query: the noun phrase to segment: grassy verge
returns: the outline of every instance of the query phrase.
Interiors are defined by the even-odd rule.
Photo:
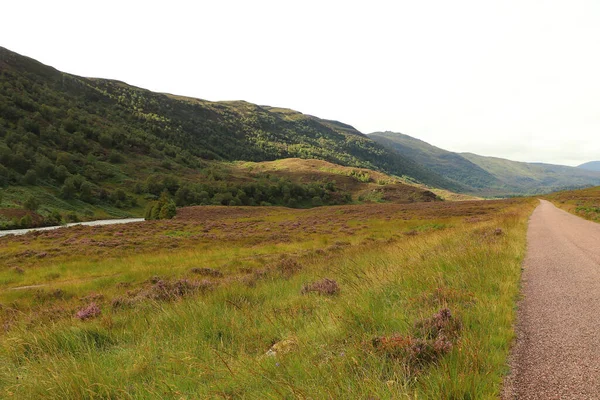
[[[558,192],[544,196],[544,198],[550,201],[556,206],[583,218],[596,222],[600,221],[600,187],[594,187],[580,190]]]
[[[498,394],[513,333],[514,303],[518,292],[521,261],[524,254],[526,222],[534,203],[528,200],[399,206],[395,205],[350,206],[309,210],[261,209],[229,209],[220,217],[218,208],[178,216],[179,221],[160,221],[135,228],[154,248],[141,247],[141,254],[133,254],[129,245],[97,248],[77,236],[106,243],[125,227],[79,228],[74,231],[2,240],[5,267],[0,273],[3,331],[0,341],[0,393],[7,398],[378,398],[491,398]],[[80,247],[79,255],[47,251],[69,240]],[[13,290],[26,285],[48,285],[43,287]],[[178,247],[167,248],[175,234]],[[22,256],[25,248],[33,250],[33,256]]]

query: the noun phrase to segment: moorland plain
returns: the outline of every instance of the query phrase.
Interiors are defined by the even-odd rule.
[[[175,219],[102,227],[76,227],[1,239],[0,297],[2,322],[0,361],[0,393],[7,398],[368,398],[486,398],[498,395],[513,334],[514,306],[518,293],[527,219],[537,201],[529,199],[512,200],[335,206],[302,210],[273,207],[193,207],[180,209]]]
[[[471,399],[496,398],[508,369],[507,358],[514,335],[515,308],[519,293],[529,215],[539,202],[532,198],[475,201],[477,196],[496,197],[537,194],[600,183],[600,173],[570,167],[513,161],[445,151],[409,136],[388,132],[366,136],[346,123],[323,119],[284,108],[257,105],[242,101],[215,102],[149,91],[112,80],[84,78],[62,72],[0,47],[0,229],[46,226],[72,221],[143,215],[152,220],[113,226],[81,226],[0,238],[0,398],[116,398],[120,399],[275,398],[395,399],[400,398]],[[546,195],[555,205],[592,220],[600,218],[600,190],[594,188]]]

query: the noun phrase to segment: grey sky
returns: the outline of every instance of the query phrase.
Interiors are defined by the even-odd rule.
[[[7,1],[2,6],[0,45],[76,75],[112,78],[149,89],[214,100],[241,99],[256,103],[288,107],[305,113],[349,123],[365,133],[389,129],[411,135],[448,150],[466,151],[524,161],[540,161],[573,165],[600,158],[600,2],[596,0],[400,1],[178,1]]]

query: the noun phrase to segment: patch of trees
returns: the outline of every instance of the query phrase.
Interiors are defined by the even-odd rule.
[[[266,206],[273,205],[297,208],[302,207],[311,207],[327,205],[347,204],[352,201],[350,195],[337,192],[335,186],[332,182],[324,183],[323,182],[302,184],[294,183],[286,178],[270,180],[261,180],[250,183],[238,183],[224,182],[214,185],[187,183],[182,184],[173,196],[178,206],[197,205],[255,206],[259,205]]]
[[[195,205],[253,206],[272,205],[291,207],[310,207],[328,205],[349,204],[352,200],[350,194],[339,192],[334,182],[295,183],[286,178],[268,177],[262,177],[253,182],[235,182],[213,178],[219,177],[219,172],[209,171],[208,173],[211,178],[201,183],[180,180],[173,176],[156,174],[147,178],[144,184],[134,184],[134,190],[139,194],[143,194],[150,199],[160,193],[167,193],[172,196],[176,205],[180,207]]]
[[[173,218],[176,214],[176,207],[175,203],[171,198],[168,191],[164,190],[161,194],[158,200],[153,202],[148,203],[145,212],[144,218],[148,220],[169,219]]]
[[[68,215],[62,216],[59,212],[55,211],[49,212],[44,215],[39,214],[34,210],[30,209],[31,205],[26,203],[27,211],[25,214],[19,217],[13,217],[8,219],[4,218],[0,218],[0,230],[23,229],[41,227],[61,225],[64,221],[71,222]],[[76,215],[71,213],[70,215]]]

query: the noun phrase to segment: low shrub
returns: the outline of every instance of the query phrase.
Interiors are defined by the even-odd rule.
[[[162,279],[154,277],[149,281],[153,284],[145,289],[128,291],[126,296],[117,297],[112,300],[112,308],[124,308],[133,306],[138,303],[148,300],[161,301],[174,301],[187,296],[212,289],[215,284],[207,280],[198,281],[183,279],[172,281]]]
[[[383,336],[374,338],[371,343],[377,353],[389,358],[403,362],[409,370],[413,371],[433,362],[451,351],[455,342],[458,340],[462,325],[460,321],[453,317],[449,309],[445,308],[436,313],[433,317],[419,321],[415,324],[416,330],[416,334],[412,336],[408,335],[394,335],[387,337]]]
[[[451,312],[448,308],[444,308],[437,313],[431,318],[419,321],[416,323],[416,327],[422,337],[426,339],[436,339],[440,337],[457,338],[462,327],[461,322],[452,316]]]
[[[219,277],[223,277],[225,275],[221,272],[210,268],[192,268],[189,272],[203,276]]]
[[[275,269],[285,277],[290,277],[302,270],[303,266],[297,261],[293,259],[287,257],[282,259],[276,264]]]
[[[87,306],[79,310],[76,314],[76,318],[80,319],[81,320],[85,320],[92,319],[97,317],[101,314],[101,310],[98,305],[94,302],[92,302]]]
[[[340,291],[340,287],[336,281],[328,278],[321,279],[322,280],[306,284],[302,287],[301,293],[305,294],[313,292],[322,295],[337,295]]]

